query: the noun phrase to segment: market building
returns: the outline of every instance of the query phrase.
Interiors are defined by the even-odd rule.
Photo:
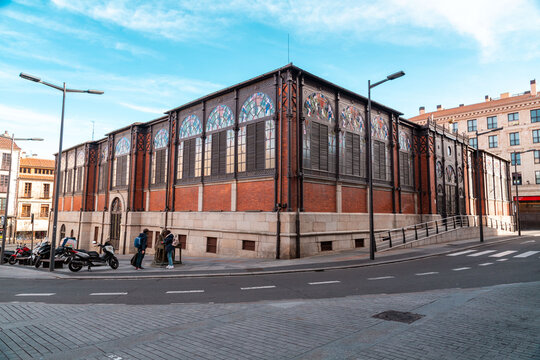
[[[467,105],[462,104],[454,108],[444,109],[441,105],[437,105],[437,111],[425,112],[425,107],[420,107],[420,114],[408,120],[420,124],[425,124],[428,119],[444,127],[450,132],[468,135],[470,146],[484,149],[505,159],[511,160],[511,175],[513,179],[512,194],[515,201],[516,184],[519,192],[520,222],[523,228],[540,228],[540,95],[537,91],[536,80],[530,80],[530,89],[519,94],[501,93],[497,99],[486,95],[483,102]],[[500,130],[476,138],[476,130],[480,133],[484,131],[500,128]]]
[[[311,255],[321,252],[368,246],[368,216],[366,135],[367,99],[290,64],[284,67],[169,110],[164,116],[145,123],[134,123],[109,133],[106,138],[81,144],[63,151],[61,161],[58,236],[74,235],[84,248],[93,240],[101,242],[109,238],[121,253],[133,252],[133,238],[145,227],[152,231],[150,245],[164,226],[179,236],[185,253],[189,255],[288,258]],[[376,232],[460,214],[475,214],[476,197],[471,184],[477,173],[473,167],[474,153],[467,137],[451,133],[433,123],[422,126],[403,119],[401,112],[372,101],[372,128],[374,207]],[[492,164],[488,173],[480,170],[482,189],[491,186],[497,189],[493,198],[485,199],[482,192],[482,205],[489,215],[511,223],[508,193],[509,163],[498,156],[481,151],[479,164]]]

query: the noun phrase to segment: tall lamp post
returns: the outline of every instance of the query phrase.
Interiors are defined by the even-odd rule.
[[[367,144],[368,142],[367,151],[368,165],[367,170],[368,170],[369,200],[369,221],[370,243],[370,259],[374,260],[375,245],[374,226],[373,203],[373,191],[372,168],[372,151],[371,128],[371,89],[387,81],[396,79],[405,75],[404,71],[400,71],[387,76],[386,79],[379,81],[375,83],[371,84],[371,80],[368,80],[368,110],[367,133]]]
[[[520,215],[519,217],[519,198],[518,185],[517,179],[512,178],[513,183],[514,182],[516,193],[516,204],[515,202],[516,209],[516,213],[515,211],[516,217],[516,224],[518,231],[518,236],[521,236]],[[536,151],[535,149],[530,149],[525,151],[519,152],[515,152],[514,165],[514,173],[518,174],[517,173],[517,155],[520,154],[520,155],[526,153]]]
[[[54,207],[53,224],[51,240],[51,247],[49,267],[49,271],[53,272],[55,263],[54,259],[55,255],[57,226],[58,214],[58,206],[60,186],[59,178],[61,169],[62,149],[64,118],[65,101],[66,93],[70,92],[95,94],[100,95],[105,92],[98,90],[84,90],[70,89],[66,88],[65,81],[62,87],[44,81],[37,77],[24,73],[20,73],[20,77],[24,79],[43,84],[63,92],[62,111],[61,117],[59,145],[58,156],[56,164],[56,179],[55,186]]]
[[[477,211],[479,215],[480,242],[484,242],[484,238],[483,227],[481,195],[480,179],[479,160],[480,156],[478,142],[478,137],[482,135],[496,131],[502,130],[502,127],[500,127],[484,131],[479,133],[478,130],[475,131],[476,139],[477,140],[475,153],[476,167],[476,180],[477,202]]]
[[[0,250],[0,264],[3,263],[5,247],[5,242],[7,226],[7,222],[9,209],[9,200],[10,190],[11,176],[11,172],[13,161],[13,146],[15,141],[43,141],[43,138],[15,138],[13,133],[11,139],[10,161],[8,172],[8,182],[6,196],[5,210],[5,214],[2,228],[2,246]]]

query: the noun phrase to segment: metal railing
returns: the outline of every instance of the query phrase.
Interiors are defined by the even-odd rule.
[[[449,217],[399,228],[386,230],[375,233],[375,240],[376,246],[375,251],[379,251],[387,248],[391,248],[399,244],[405,244],[409,242],[426,238],[430,236],[442,233],[459,228],[466,227],[475,226],[477,225],[475,219],[471,221],[467,215],[456,215],[458,216]]]
[[[516,223],[512,222],[504,221],[503,220],[486,216],[484,219],[484,223],[486,227],[494,228],[495,229],[513,232],[517,231]]]

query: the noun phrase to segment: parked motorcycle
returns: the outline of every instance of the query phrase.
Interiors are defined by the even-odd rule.
[[[73,250],[68,261],[68,267],[72,272],[76,272],[80,270],[84,267],[88,267],[88,271],[93,267],[109,265],[112,269],[116,270],[119,266],[119,262],[114,253],[114,248],[111,242],[109,240],[103,244],[99,244],[95,241],[92,243],[104,250],[102,255],[95,251]]]
[[[4,256],[1,262],[2,264],[8,262],[10,257],[13,255],[14,251],[9,250],[5,250],[4,252]],[[0,248],[1,250],[1,246]]]
[[[8,262],[11,266],[12,265],[16,264],[17,262],[22,263],[22,261],[28,260],[30,259],[32,254],[31,249],[26,246],[27,245],[23,245],[18,247],[17,247],[15,251],[9,258]]]
[[[34,265],[37,269],[41,266],[44,261],[46,262],[50,261],[50,253],[51,245],[48,241],[41,246],[37,252],[35,259]],[[61,246],[55,249],[55,261],[61,261],[66,262],[66,260],[70,255],[72,249]]]

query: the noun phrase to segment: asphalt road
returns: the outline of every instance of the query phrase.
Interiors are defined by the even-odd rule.
[[[531,282],[540,280],[540,242],[533,237],[524,237],[510,242],[488,245],[460,254],[460,249],[456,253],[399,263],[349,269],[267,275],[199,278],[131,280],[80,280],[58,279],[54,280],[0,279],[0,302],[38,302],[60,304],[164,304],[187,303],[236,303],[269,300],[334,298],[355,295],[408,293],[441,289],[470,288],[504,284]]]

